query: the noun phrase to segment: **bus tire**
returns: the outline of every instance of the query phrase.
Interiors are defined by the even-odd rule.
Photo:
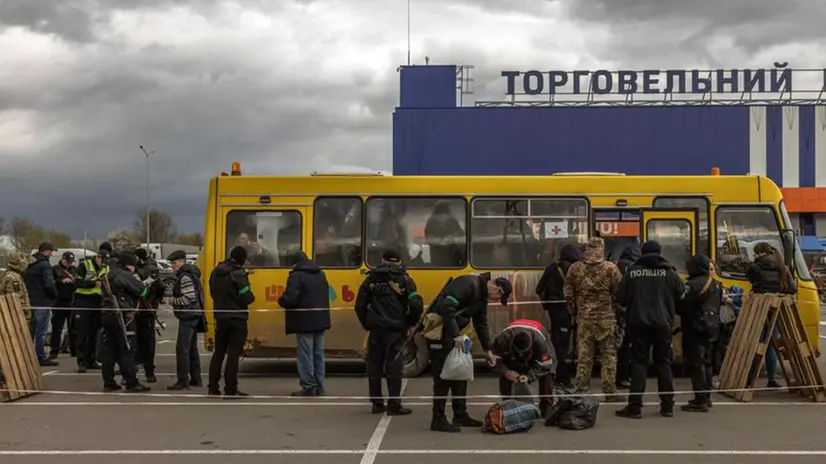
[[[403,374],[404,378],[414,378],[420,376],[428,366],[430,354],[425,340],[422,336],[417,334],[411,341],[407,343],[402,353],[403,363]]]

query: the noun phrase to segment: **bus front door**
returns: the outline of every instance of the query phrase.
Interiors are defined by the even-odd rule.
[[[698,232],[697,225],[700,213],[695,208],[661,209],[647,208],[640,210],[640,238],[643,243],[653,240],[660,243],[662,250],[662,256],[672,264],[682,276],[686,276],[686,262],[695,254],[698,240]]]

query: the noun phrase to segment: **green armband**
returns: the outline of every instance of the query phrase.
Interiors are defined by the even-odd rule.
[[[415,292],[411,292],[408,296],[408,300],[420,295],[418,293],[414,291]]]
[[[144,287],[141,292],[140,294],[140,298],[146,298],[147,294],[147,290],[148,291],[146,287]]]
[[[456,305],[458,306],[459,304],[459,300],[452,296],[448,296],[445,298],[449,300],[452,302]]]
[[[238,291],[238,295],[243,295],[248,292],[250,291],[250,289],[249,284]]]

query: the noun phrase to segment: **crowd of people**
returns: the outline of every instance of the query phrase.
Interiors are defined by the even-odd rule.
[[[616,263],[606,258],[603,238],[593,237],[584,245],[572,243],[562,247],[559,258],[545,269],[535,290],[551,319],[550,331],[536,320],[518,319],[494,336],[488,326],[488,305],[507,305],[514,288],[506,278],[492,278],[490,273],[451,277],[427,308],[399,253],[391,249],[382,254],[380,264],[368,272],[356,295],[355,315],[368,333],[368,386],[374,414],[409,415],[401,400],[404,347],[416,333],[427,341],[433,377],[432,431],[459,432],[464,427],[482,427],[482,423],[467,412],[468,381],[444,380],[440,374],[450,351],[465,346],[467,335],[475,333],[490,366],[498,373],[501,397],[510,398],[516,385],[538,384],[540,413],[548,414],[556,386],[582,393],[589,392],[593,365],[599,354],[604,401],[628,403],[615,414],[627,418],[641,418],[650,354],[657,372],[661,416],[671,417],[674,413],[672,340],[675,334],[682,331],[683,351],[695,395],[681,410],[706,413],[712,404],[709,392],[725,346],[726,324],[720,316],[721,308],[740,306],[736,288],[726,291],[715,278],[714,263],[706,255],[695,255],[686,263],[689,277],[683,282],[655,240],[644,243],[639,250],[628,247]],[[45,242],[32,257],[19,255],[0,278],[0,290],[18,295],[29,319],[37,358],[42,366],[56,366],[61,347],[76,358],[78,372],[101,369],[105,391],[144,392],[150,390],[137,377],[136,364],[142,364],[147,383],[155,383],[154,367],[157,309],[165,298],[179,320],[176,348],[177,381],[168,390],[183,390],[202,386],[198,335],[207,331],[200,269],[186,262],[186,253],[177,250],[168,257],[177,276],[171,288],[160,283],[156,261],[143,249],[116,253],[108,242],[101,245],[97,255],[76,265],[73,253],[65,252],[56,266],[48,264],[55,247]],[[297,360],[300,388],[293,396],[325,396],[324,333],[331,328],[329,286],[324,271],[304,253],[297,250],[284,292],[277,301],[285,311],[285,332],[297,335]],[[222,396],[219,381],[225,377],[223,396],[228,399],[249,396],[238,388],[238,371],[248,335],[249,306],[256,301],[245,269],[248,259],[246,248],[237,245],[209,274],[209,287],[215,310],[214,352],[209,366],[208,395]],[[756,257],[746,274],[755,293],[795,293],[795,280],[779,251],[766,242],[754,247]],[[767,359],[769,386],[775,386],[776,357]],[[576,337],[576,371],[569,362],[571,338]],[[65,344],[61,338],[63,326],[68,323],[70,336]],[[452,420],[447,420],[447,398],[451,396]],[[45,347],[49,323],[52,333],[48,354]],[[382,378],[386,378],[388,402],[382,392]],[[625,399],[617,393],[626,386],[630,391]],[[116,383],[116,364],[123,381]],[[682,324],[675,328],[677,314]]]

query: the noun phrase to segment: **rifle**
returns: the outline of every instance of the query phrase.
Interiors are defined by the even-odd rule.
[[[423,310],[420,319],[417,324],[413,327],[408,336],[405,340],[403,345],[403,349],[398,352],[392,361],[396,361],[400,357],[404,350],[417,334],[421,332],[424,327],[424,321],[429,310],[434,307],[438,301],[443,295],[452,281],[454,280],[454,277],[449,277],[445,284],[431,303],[427,308]]]
[[[117,313],[117,317],[121,330],[123,331],[124,339],[127,349],[131,351],[131,346],[128,337],[128,333],[121,309],[117,300],[117,299],[112,291],[108,280],[108,276],[105,276],[98,281],[101,283],[101,288],[107,298],[111,299],[113,306]]]

